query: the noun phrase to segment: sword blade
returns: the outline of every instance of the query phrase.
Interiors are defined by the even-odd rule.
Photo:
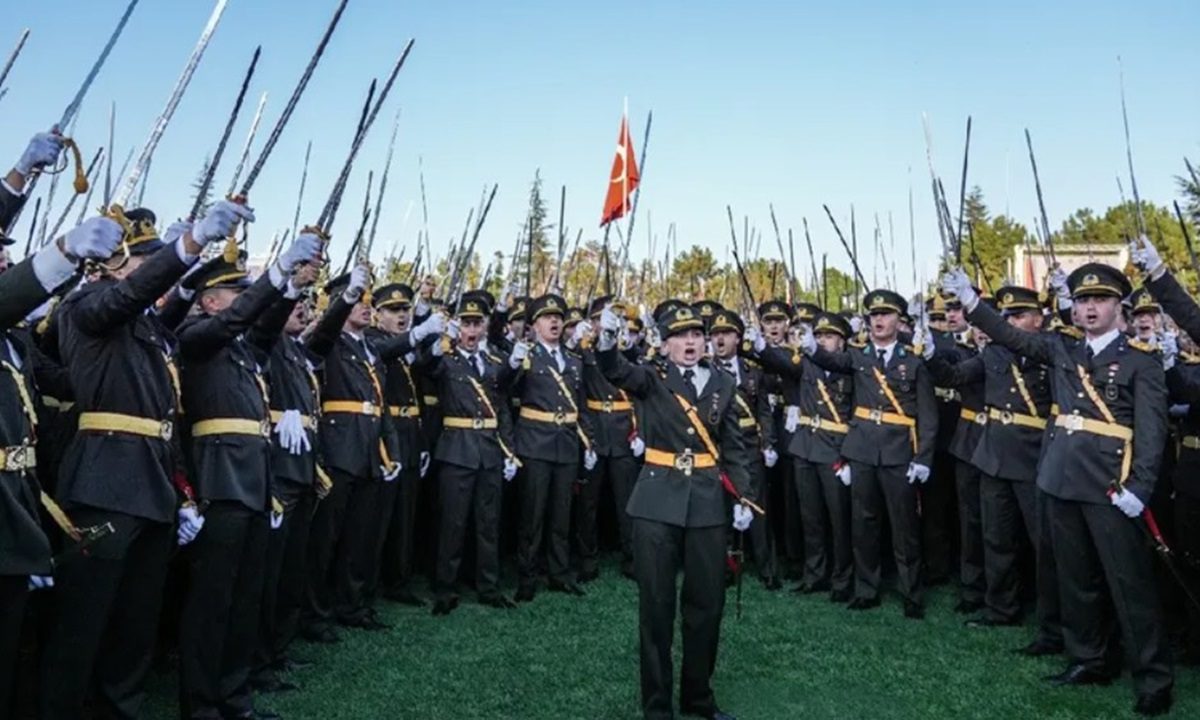
[[[71,102],[66,108],[58,124],[59,128],[65,128],[70,122],[78,111],[86,94],[106,62],[111,52],[124,30],[139,0],[130,0],[130,1],[113,32]]]
[[[30,33],[30,29],[26,28],[21,34],[15,47],[8,58],[4,66],[0,71],[0,87],[2,87],[10,72],[15,62],[22,51]]]
[[[208,196],[218,167],[241,110],[248,88],[255,73],[256,67],[261,55],[262,48],[259,44],[254,53],[241,85],[232,110],[221,136],[215,152],[210,162],[189,215],[193,220],[197,217],[205,200]]]

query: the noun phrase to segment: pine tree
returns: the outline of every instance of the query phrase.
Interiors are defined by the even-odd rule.
[[[210,157],[206,156],[202,167],[196,179],[191,186],[193,190],[193,199],[199,197],[202,188],[206,177],[209,171],[212,161]],[[212,186],[210,182],[208,187],[204,189],[204,196],[200,199],[198,216],[203,216],[210,207],[212,199]]]

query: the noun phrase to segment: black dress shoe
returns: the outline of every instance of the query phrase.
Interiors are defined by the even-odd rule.
[[[983,603],[979,601],[974,601],[960,600],[954,608],[954,612],[960,614],[972,614],[979,611],[983,608]]]
[[[704,718],[708,720],[736,720],[735,716],[717,709],[705,710],[681,708],[681,715],[691,717],[695,717]]]
[[[536,592],[532,586],[520,586],[514,598],[517,603],[530,602],[534,599]]]
[[[460,601],[456,595],[448,598],[440,598],[435,601],[432,611],[433,616],[444,616],[448,615],[456,609]]]
[[[1111,676],[1100,671],[1081,664],[1072,664],[1061,673],[1043,678],[1056,686],[1082,686],[1091,685],[1106,686],[1111,684],[1112,680]]]
[[[777,591],[783,589],[783,583],[777,576],[768,576],[761,579],[765,588],[770,591]]]
[[[513,609],[517,607],[515,603],[505,595],[497,593],[489,595],[481,595],[479,599],[480,604],[501,609]]]
[[[881,601],[877,598],[866,598],[856,597],[849,601],[847,608],[851,610],[866,610],[879,607]]]
[[[912,601],[906,600],[904,603],[904,616],[909,619],[922,620],[925,618],[925,611],[922,605]]]
[[[829,598],[831,603],[844,603],[848,602],[851,596],[851,593],[849,589],[841,589],[832,591]]]
[[[1156,716],[1166,714],[1170,709],[1173,703],[1172,689],[1167,688],[1151,693],[1139,695],[1134,708],[1135,713],[1145,716]]]
[[[574,581],[568,580],[563,581],[551,579],[548,583],[547,587],[552,592],[557,592],[577,596],[584,596],[585,592]]]
[[[301,632],[301,637],[308,642],[316,644],[334,644],[340,642],[340,637],[332,628],[324,625],[308,625]]]
[[[403,588],[387,592],[384,596],[387,600],[408,606],[417,607],[424,607],[426,602],[407,588]]]
[[[594,581],[599,578],[599,571],[594,569],[585,571],[578,574],[577,581],[580,584],[585,584]]]
[[[1029,657],[1041,657],[1061,654],[1064,651],[1062,645],[1048,642],[1041,640],[1034,640],[1027,645],[1014,651],[1019,654]]]
[[[981,615],[981,616],[969,619],[963,623],[965,626],[971,628],[1011,627],[1021,625],[1020,621],[1016,618],[1010,619],[998,618],[988,615]]]

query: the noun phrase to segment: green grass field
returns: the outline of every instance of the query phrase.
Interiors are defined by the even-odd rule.
[[[303,690],[261,698],[258,705],[278,710],[286,720],[416,718],[466,720],[633,720],[639,717],[635,586],[608,567],[600,580],[589,585],[586,599],[543,593],[532,604],[507,612],[477,606],[469,594],[449,618],[433,618],[429,611],[381,603],[381,616],[395,627],[384,632],[343,631],[344,642],[329,647],[297,644],[294,654],[319,664],[290,676]],[[1053,689],[1040,678],[1062,667],[1062,659],[1027,660],[1010,652],[1030,639],[1025,628],[967,629],[953,612],[953,591],[931,592],[926,621],[904,620],[897,598],[886,598],[881,609],[856,614],[828,602],[825,596],[800,596],[787,590],[772,594],[747,577],[742,619],[734,618],[734,590],[730,588],[714,687],[720,706],[743,720],[806,718],[1132,718],[1133,696],[1128,676],[1108,688]],[[1177,677],[1174,718],[1200,718],[1200,670],[1182,667]],[[174,677],[157,676],[148,718],[174,718]]]

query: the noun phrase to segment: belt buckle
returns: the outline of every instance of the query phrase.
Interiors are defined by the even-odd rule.
[[[613,404],[611,400],[606,400],[602,402],[602,409],[604,412],[611,413],[613,410]]]
[[[809,420],[809,425],[812,427],[813,431],[819,430],[821,426],[822,420],[818,415],[813,415]]]
[[[674,468],[682,472],[687,476],[691,476],[695,463],[695,459],[693,451],[689,448],[682,453],[676,455],[674,459]]]
[[[259,429],[260,435],[264,438],[269,439],[271,435],[271,423],[269,419],[265,419],[260,421],[260,425]]]
[[[989,419],[988,413],[985,411],[979,411],[974,418],[975,423],[981,426],[985,426]]]
[[[1069,435],[1070,434],[1083,429],[1084,419],[1081,415],[1073,414],[1072,415],[1060,416],[1066,418],[1064,425]]]
[[[1005,425],[1011,425],[1014,421],[1014,414],[1009,410],[1004,410],[1000,412],[1000,421]]]
[[[870,409],[869,412],[869,419],[873,422],[878,425],[882,423],[883,411],[878,409]]]
[[[173,436],[173,422],[169,420],[164,420],[160,423],[159,430],[159,437],[163,440],[169,442]]]
[[[471,424],[472,429],[476,430],[480,430],[484,428],[484,422],[483,418],[476,417],[472,419]]]
[[[554,413],[553,420],[555,424],[560,426],[566,424],[566,417],[565,412],[559,411]]]
[[[8,472],[17,472],[25,469],[26,455],[29,449],[28,446],[23,445],[18,447],[1,450],[4,454],[3,460],[4,470]]]
[[[362,404],[362,414],[369,415],[374,415],[374,404],[369,401],[364,401]]]
[[[402,418],[409,418],[411,415],[411,406],[401,406],[399,409],[399,416]]]

